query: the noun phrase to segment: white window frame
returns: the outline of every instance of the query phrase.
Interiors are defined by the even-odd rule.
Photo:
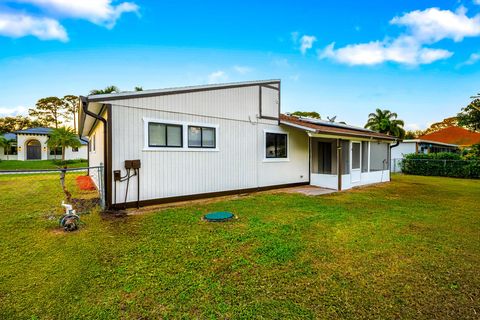
[[[88,143],[89,148],[89,152],[92,153],[96,153],[96,134],[93,134],[89,140],[89,145]]]
[[[264,129],[263,140],[262,149],[263,147],[263,162],[288,162],[290,161],[289,156],[290,158],[290,144],[289,133],[281,130],[271,129]],[[287,137],[287,157],[285,158],[267,158],[266,141],[266,137],[267,133],[282,134],[286,135]]]
[[[144,144],[143,151],[160,151],[195,152],[216,152],[220,151],[219,146],[219,137],[220,133],[218,124],[203,123],[184,121],[169,120],[156,118],[151,118],[143,117],[144,127]],[[176,125],[182,125],[182,147],[153,147],[149,146],[148,140],[149,136],[149,123],[171,124]],[[195,126],[211,128],[215,129],[215,148],[210,148],[188,147],[188,126]]]

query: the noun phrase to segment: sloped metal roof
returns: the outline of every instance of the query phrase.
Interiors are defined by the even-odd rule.
[[[397,138],[386,134],[376,132],[368,129],[337,123],[328,122],[323,120],[299,117],[281,114],[280,119],[280,123],[287,125],[291,125],[298,128],[302,128],[306,130],[320,134],[336,135],[357,137],[376,138],[386,140],[397,140]]]

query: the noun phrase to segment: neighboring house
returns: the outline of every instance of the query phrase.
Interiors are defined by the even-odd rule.
[[[480,144],[480,133],[471,131],[464,128],[455,126],[451,126],[432,133],[427,134],[418,138],[421,139],[429,140],[431,141],[444,143],[457,145],[461,148],[467,148],[475,144]]]
[[[405,155],[410,154],[424,154],[444,152],[456,153],[459,152],[459,146],[455,144],[451,144],[445,143],[422,139],[413,139],[409,140],[404,140],[396,146],[392,146],[391,151],[391,156],[392,162],[390,166],[393,173],[394,172],[401,172],[401,159],[403,159]]]
[[[105,165],[104,181],[92,176],[98,186],[105,186],[105,201],[108,208],[152,204],[225,194],[245,192],[277,187],[312,184],[318,186],[341,190],[365,184],[389,181],[389,145],[395,138],[360,128],[306,118],[299,118],[280,114],[281,93],[279,80],[270,80],[238,83],[97,95],[81,97],[82,107],[79,113],[79,133],[90,139],[89,166]],[[138,175],[134,175],[136,170],[125,167],[139,167]]]
[[[0,147],[0,160],[37,160],[60,159],[62,158],[62,147],[55,150],[48,147],[47,142],[52,128],[38,127],[18,131],[4,135],[9,140],[14,140],[11,150],[4,150],[4,148]],[[82,147],[76,148],[67,147],[65,150],[65,160],[87,159],[88,155],[87,148],[87,142],[80,140]]]
[[[392,148],[391,152],[392,156],[392,159],[402,159],[405,155],[414,153],[417,154],[423,154],[445,152],[450,152],[454,153],[459,151],[459,146],[455,144],[451,144],[445,143],[422,139],[413,139],[409,140],[404,140],[398,144],[398,146]]]

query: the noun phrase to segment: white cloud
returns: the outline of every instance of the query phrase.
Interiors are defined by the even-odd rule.
[[[55,13],[61,17],[84,19],[96,24],[105,26],[108,28],[113,28],[117,20],[124,13],[131,12],[138,13],[139,6],[132,2],[123,2],[116,5],[112,5],[112,0],[16,0],[16,2],[27,3],[37,6],[49,12]]]
[[[27,115],[28,110],[29,109],[23,106],[17,106],[19,107],[10,108],[0,107],[0,117],[14,116],[21,115]]]
[[[319,59],[329,58],[341,63],[352,65],[375,65],[387,62],[393,62],[408,65],[429,64],[439,60],[446,59],[452,56],[454,53],[443,49],[435,49],[423,47],[421,45],[407,37],[401,37],[391,41],[374,41],[367,43],[349,45],[335,50],[334,43],[329,45],[324,49],[319,51]]]
[[[300,75],[299,74],[296,74],[289,76],[289,79],[295,82],[296,82],[300,79]]]
[[[272,61],[272,63],[275,67],[286,68],[290,67],[291,66],[288,60],[289,59],[283,58],[274,58]]]
[[[317,40],[315,36],[303,35],[300,39],[300,51],[304,54],[310,49],[312,48],[314,42]]]
[[[221,70],[217,70],[219,71],[212,72],[212,73],[208,75],[208,83],[211,84],[220,83],[225,81],[228,79],[228,75],[223,71]]]
[[[0,13],[0,35],[9,37],[18,38],[30,35],[34,36],[42,40],[59,40],[64,42],[68,41],[68,36],[65,29],[58,21],[48,18],[39,18],[23,14],[9,13]]]
[[[407,13],[402,16],[393,18],[390,22],[391,24],[403,26],[407,27],[412,35],[420,42],[425,43],[434,43],[444,39],[451,39],[457,42],[461,41],[466,37],[474,37],[480,35],[480,14],[470,18],[466,15],[467,10],[462,6],[454,12],[447,10],[441,10],[437,8],[430,8],[422,11],[418,10]]]
[[[422,11],[416,10],[394,18],[389,23],[402,26],[408,30],[395,38],[387,38],[366,43],[352,44],[336,49],[334,42],[324,49],[317,52],[320,59],[328,58],[349,65],[375,65],[387,62],[391,62],[408,65],[429,64],[433,62],[450,58],[454,53],[444,49],[427,47],[445,39],[451,39],[456,42],[462,41],[466,37],[480,36],[480,14],[471,18],[466,15],[466,10],[463,6],[454,12],[449,10],[441,10],[437,8],[430,8]]]
[[[253,68],[247,66],[243,66],[235,65],[233,68],[236,72],[242,75],[249,73],[253,71]]]
[[[479,60],[480,62],[480,52],[476,52],[478,53],[472,53],[467,60],[462,63],[458,65],[458,67],[462,67],[464,66],[476,64]]]
[[[480,0],[473,0],[474,5],[475,4],[480,5]]]
[[[416,123],[407,123],[406,125],[405,123],[404,129],[407,130],[413,130],[411,131],[420,130],[423,128],[418,124]]]

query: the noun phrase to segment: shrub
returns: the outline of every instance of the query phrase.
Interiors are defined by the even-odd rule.
[[[401,163],[402,172],[408,174],[430,176],[443,176],[463,178],[480,178],[480,160],[464,160],[461,155],[453,153],[433,153],[431,154],[410,154],[405,156]]]

